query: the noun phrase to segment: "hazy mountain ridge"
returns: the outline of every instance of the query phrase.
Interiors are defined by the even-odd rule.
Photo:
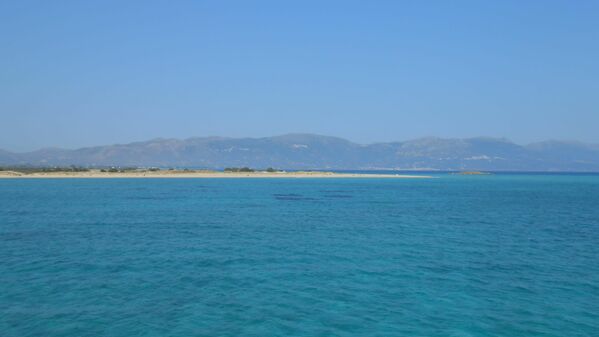
[[[220,168],[230,166],[246,166],[258,168],[273,167],[289,169],[428,169],[451,170],[512,170],[535,171],[599,171],[599,145],[552,140],[521,146],[506,139],[481,137],[462,139],[447,139],[431,137],[399,142],[379,143],[364,145],[351,142],[341,138],[309,134],[290,134],[280,136],[257,138],[200,137],[184,139],[165,139],[161,138],[140,142],[81,148],[73,150],[50,148],[24,153],[16,153],[0,150],[0,165],[43,165],[122,166],[199,167]]]

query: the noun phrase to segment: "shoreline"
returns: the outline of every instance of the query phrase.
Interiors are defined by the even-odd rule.
[[[430,176],[417,175],[389,174],[375,174],[320,172],[227,172],[193,171],[163,171],[153,172],[149,171],[139,172],[103,172],[92,170],[94,171],[74,172],[59,171],[57,172],[46,172],[24,173],[12,171],[0,171],[0,179],[34,179],[57,178],[84,178],[174,178],[255,178],[379,178],[402,179],[412,179],[433,178]]]

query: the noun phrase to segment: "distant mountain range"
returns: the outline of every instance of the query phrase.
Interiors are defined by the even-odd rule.
[[[65,166],[71,165],[90,166],[186,167],[207,168],[241,167],[264,168],[271,167],[285,169],[340,169],[365,170],[369,169],[442,170],[497,170],[526,171],[599,171],[599,145],[575,142],[547,141],[521,146],[506,139],[485,137],[460,139],[424,138],[408,141],[370,144],[366,145],[358,144],[340,138],[309,134],[290,134],[281,136],[258,138],[234,138],[212,137],[180,139],[155,139],[143,142],[82,148],[73,150],[51,148],[25,153],[16,153],[0,150],[0,165]]]

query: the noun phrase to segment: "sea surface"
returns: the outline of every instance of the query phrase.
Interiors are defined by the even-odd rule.
[[[519,174],[479,176],[436,174],[434,179],[12,179],[0,179],[0,337],[55,336],[552,336],[560,337],[599,336],[599,175],[533,175]]]

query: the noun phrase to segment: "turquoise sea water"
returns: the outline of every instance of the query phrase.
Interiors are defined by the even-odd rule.
[[[437,179],[407,180],[371,179],[140,179],[88,180],[84,179],[0,180],[0,336],[476,336],[599,336],[599,175],[518,175],[462,176],[439,175]]]

